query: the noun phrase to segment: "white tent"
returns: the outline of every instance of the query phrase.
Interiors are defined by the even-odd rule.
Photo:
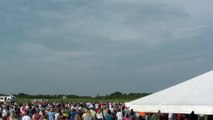
[[[191,79],[171,87],[155,93],[147,96],[127,103],[127,107],[128,106],[135,111],[142,112],[156,112],[159,110],[163,113],[190,113],[193,111],[197,114],[213,114],[213,71],[211,71]]]

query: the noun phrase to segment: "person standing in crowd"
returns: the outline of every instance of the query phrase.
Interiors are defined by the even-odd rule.
[[[134,111],[133,110],[132,108],[130,111],[130,117],[132,120],[136,120],[136,116]]]
[[[116,114],[116,116],[117,120],[123,120],[123,114],[119,108],[118,111]]]
[[[109,109],[109,108],[104,106],[103,109],[103,114],[105,119],[106,119],[107,113]]]
[[[20,104],[21,108],[20,106],[20,113],[21,117],[22,117],[27,114],[27,113],[26,109],[25,104]]]
[[[168,120],[172,120],[173,117],[173,113],[169,113],[168,116]]]
[[[180,114],[179,112],[177,115],[177,120],[181,120],[182,116],[181,112]]]
[[[123,119],[126,120],[132,120],[129,115],[130,114],[126,114],[125,118]]]
[[[36,111],[36,113],[32,116],[32,120],[42,120],[43,116],[42,118],[42,114],[40,114],[40,111]]]
[[[48,116],[46,112],[44,112],[43,115],[43,120],[48,120]]]
[[[104,120],[113,120],[113,115],[112,117],[111,112],[112,111],[108,110],[106,115],[106,119]]]
[[[78,116],[81,117],[82,115],[82,113],[81,108],[80,110],[77,106],[76,110],[76,114],[80,115]]]
[[[51,106],[50,111],[47,112],[48,116],[48,119],[51,120],[55,120],[55,114],[53,106],[52,108]]]
[[[158,120],[158,116],[157,113],[153,113],[152,116],[152,120]]]
[[[74,120],[81,120],[80,115],[78,114],[76,114]]]
[[[194,112],[193,110],[190,115],[190,120],[197,120],[197,116]]]
[[[151,120],[152,118],[151,113],[149,111],[146,115],[146,120]]]
[[[12,112],[11,112],[7,120],[18,120],[16,113]]]
[[[94,118],[96,120],[96,113],[92,104],[91,106],[90,104],[89,109],[91,110],[88,110],[92,113],[91,114]]]
[[[159,109],[157,113],[158,120],[160,120],[161,116],[161,111]]]
[[[76,113],[76,109],[74,108],[73,107],[71,114],[71,120],[74,120],[75,118]]]
[[[91,111],[88,110],[83,120],[94,120],[94,118],[91,114]]]
[[[104,117],[102,112],[100,108],[96,114],[96,116],[97,120],[104,120]]]
[[[82,120],[84,120],[86,115],[87,115],[87,110],[88,109],[84,108],[82,110],[82,118],[81,116]]]
[[[22,118],[22,120],[31,120],[30,116],[28,115],[26,114],[28,113],[25,113]]]
[[[57,107],[56,110],[55,116],[55,120],[61,120],[62,119],[61,116],[61,112],[59,107]]]
[[[3,105],[2,114],[2,120],[7,120],[8,112],[7,106],[5,105]]]

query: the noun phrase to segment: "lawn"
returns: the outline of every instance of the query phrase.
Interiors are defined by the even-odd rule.
[[[65,102],[81,102],[79,103],[86,102],[116,102],[116,103],[120,102],[122,103],[127,102],[133,100],[131,99],[118,99],[120,98],[116,99],[104,99],[90,98],[91,99],[85,98],[77,98],[69,99],[71,98],[67,99],[62,99],[62,98],[60,99],[42,99],[43,101],[54,102],[62,102],[60,101]],[[23,103],[28,103],[32,101],[33,100],[35,99],[23,98],[17,98],[17,102],[18,104]],[[39,100],[41,99],[36,99]]]

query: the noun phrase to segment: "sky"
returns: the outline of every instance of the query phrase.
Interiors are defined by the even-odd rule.
[[[213,12],[213,0],[207,0],[204,1],[194,0],[93,0],[0,0],[0,93],[11,94],[25,93],[30,94],[70,94],[92,96],[110,94],[117,91],[124,93],[131,93],[135,92],[142,93],[153,93],[177,84],[209,71],[213,70],[213,57],[212,53],[213,49]]]

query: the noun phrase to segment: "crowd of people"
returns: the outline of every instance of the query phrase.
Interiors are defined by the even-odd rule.
[[[16,103],[12,104],[7,103],[1,104],[0,109],[0,118],[3,120],[134,120],[138,119],[134,111],[132,110],[127,109],[123,103],[111,103],[113,102],[105,103],[92,102],[82,103],[76,103],[56,102],[51,103],[45,102],[47,103],[26,103],[18,105]]]
[[[25,103],[18,105],[15,102],[14,104],[6,103],[0,104],[0,120],[200,120],[208,119],[203,117],[199,117],[194,114],[192,118],[192,114],[177,114],[159,113],[161,112],[154,113],[134,112],[131,108],[130,110],[126,107],[124,103],[120,103],[104,102],[106,103],[98,102],[74,103],[58,102],[48,103],[50,102],[39,103],[33,102],[35,103]]]

